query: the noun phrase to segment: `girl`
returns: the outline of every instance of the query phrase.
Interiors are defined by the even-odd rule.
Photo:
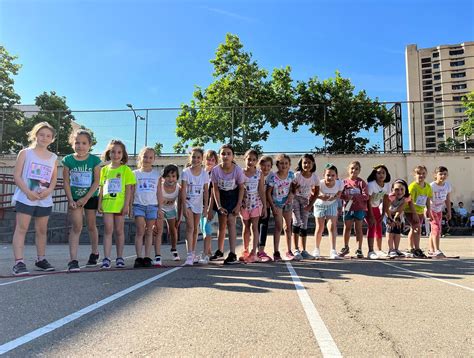
[[[210,182],[209,187],[209,200],[208,211],[204,213],[201,218],[201,228],[204,232],[204,248],[201,257],[198,262],[201,264],[208,264],[211,254],[212,256],[211,249],[212,222],[214,217],[214,213],[217,212],[217,207],[214,200],[212,193],[212,182]],[[208,174],[210,179],[212,169],[217,165],[218,161],[218,157],[216,151],[212,150],[207,150],[204,156],[206,161],[205,165],[205,169]],[[224,240],[218,242],[219,246],[223,251]]]
[[[291,160],[289,156],[285,154],[280,154],[275,158],[278,171],[267,178],[268,187],[267,190],[267,201],[272,210],[275,220],[274,243],[274,260],[278,262],[282,260],[279,250],[279,245],[281,232],[284,219],[284,230],[287,242],[287,246],[288,250],[285,257],[289,260],[293,260],[294,256],[291,250],[291,222],[293,195],[291,188],[294,177],[294,173],[290,170]]]
[[[204,169],[203,171],[202,164],[204,151],[200,148],[192,148],[190,155],[190,160],[187,168],[183,171],[182,178],[182,200],[185,204],[185,209],[184,214],[186,221],[187,257],[184,265],[190,266],[193,265],[196,256],[195,253],[200,218],[203,212],[207,212],[208,202],[208,190],[209,176]]]
[[[404,210],[408,203],[414,211],[413,204],[410,197],[407,183],[401,179],[397,179],[392,185],[391,193],[389,195],[389,204],[385,207],[386,211],[385,212],[387,220],[387,236],[389,248],[388,256],[391,258],[402,257],[406,256],[399,250],[400,238],[405,221],[404,216]]]
[[[358,244],[358,248],[355,253],[357,258],[363,258],[362,249],[363,233],[362,228],[362,224],[367,212],[367,203],[369,196],[368,197],[367,185],[365,181],[359,177],[361,167],[360,162],[354,161],[349,164],[348,171],[349,177],[344,180],[344,189],[341,197],[345,203],[343,218],[344,220],[344,246],[339,255],[344,256],[349,253],[349,242],[352,226],[355,226],[356,239]],[[372,259],[377,257],[373,249],[373,239],[372,241],[372,245],[369,244],[369,252],[368,257]]]
[[[224,264],[236,264],[238,261],[235,253],[236,245],[236,217],[241,209],[244,192],[244,187],[245,177],[243,171],[234,161],[234,152],[233,148],[230,144],[226,144],[221,147],[219,152],[221,161],[220,164],[213,168],[211,174],[211,178],[213,185],[213,192],[215,201],[218,209],[219,221],[219,234],[225,234],[221,230],[224,221],[227,226],[229,236],[230,252],[224,262]]]
[[[137,183],[134,175],[130,168],[125,164],[128,162],[128,155],[124,143],[119,140],[113,139],[107,146],[103,156],[103,161],[110,161],[110,163],[102,168],[100,173],[99,212],[103,213],[104,229],[103,246],[104,244],[104,258],[102,261],[101,269],[108,269],[112,266],[110,258],[112,246],[112,236],[115,231],[117,253],[116,264],[116,268],[122,268],[126,265],[123,258],[124,240],[124,224],[125,216],[129,214],[129,208],[132,190],[131,186]]]
[[[80,271],[77,255],[79,240],[83,224],[83,214],[85,213],[88,231],[91,242],[91,253],[86,266],[91,267],[96,266],[99,258],[98,241],[98,232],[96,224],[96,214],[98,207],[98,192],[100,177],[100,166],[101,160],[96,156],[89,153],[92,145],[92,137],[90,132],[84,129],[80,129],[73,132],[70,137],[69,141],[74,150],[74,154],[68,155],[62,159],[63,167],[63,172],[64,188],[68,201],[68,211],[71,218],[72,225],[69,238],[70,261],[68,264],[68,271],[73,272]]]
[[[308,215],[312,205],[310,205],[310,197],[316,198],[319,194],[320,179],[316,173],[316,164],[313,155],[309,154],[304,154],[300,159],[297,165],[294,182],[296,191],[293,203],[293,223],[292,225],[293,239],[295,246],[295,260],[308,259],[314,259],[314,256],[310,255],[306,250],[307,232]],[[299,250],[299,237],[301,237],[302,247],[302,251]]]
[[[273,259],[264,251],[266,243],[267,236],[268,226],[270,215],[270,207],[266,204],[266,210],[263,215],[259,218],[259,237],[258,260],[260,262],[269,262]],[[264,156],[260,159],[259,164],[260,170],[264,178],[265,188],[265,193],[267,189],[267,177],[271,174],[271,170],[273,165],[273,161],[272,157],[268,156]],[[266,200],[266,194],[265,197]]]
[[[377,241],[378,254],[374,252],[369,252],[369,258],[374,259],[385,256],[387,255],[382,251],[382,213],[386,213],[386,209],[389,202],[388,196],[390,189],[389,183],[391,179],[390,173],[389,172],[385,165],[381,164],[374,167],[371,173],[367,179],[368,184],[367,185],[369,198],[366,222],[368,227],[367,234],[368,246],[373,248],[374,241],[374,237]],[[380,210],[380,204],[383,203],[382,212]]]
[[[55,140],[56,130],[48,122],[42,122],[35,125],[28,134],[29,147],[20,151],[17,158],[14,170],[14,178],[16,186],[12,199],[12,203],[15,207],[16,213],[16,224],[12,243],[15,261],[12,271],[14,275],[25,275],[29,273],[27,269],[23,258],[25,237],[32,217],[35,217],[35,242],[37,251],[36,270],[51,271],[56,269],[46,260],[45,256],[47,237],[47,223],[53,207],[52,193],[56,185],[57,175],[56,155],[48,150],[48,146]]]
[[[425,210],[426,208],[426,216],[430,218],[430,200],[432,197],[432,193],[431,186],[425,183],[427,171],[426,166],[420,165],[414,168],[414,181],[409,186],[409,192],[411,199],[414,203],[414,207],[406,207],[405,212],[407,215],[407,219],[411,226],[408,236],[411,250],[410,253],[414,258],[426,258],[426,256],[420,248],[421,224],[423,220]]]
[[[169,164],[164,167],[160,185],[159,186],[159,195],[161,196],[162,204],[160,208],[163,213],[163,217],[166,221],[168,230],[171,240],[171,253],[174,261],[179,261],[180,259],[177,249],[178,231],[183,213],[183,207],[181,197],[181,187],[178,183],[179,177],[179,170],[177,166],[173,164]],[[156,225],[157,229],[157,234],[155,240],[155,248],[161,247],[161,241],[163,230],[163,219],[158,218]],[[154,266],[160,267],[162,265],[160,251],[156,248],[156,252]]]
[[[446,181],[448,176],[448,169],[443,166],[437,166],[434,172],[435,181],[430,184],[431,186],[433,196],[431,200],[431,232],[429,240],[429,255],[438,258],[444,258],[446,257],[440,249],[441,223],[443,206],[446,205],[447,211],[446,220],[451,220],[451,199],[450,194],[452,190],[452,187],[450,183]]]
[[[158,209],[161,208],[160,202],[161,198],[158,191],[159,179],[159,174],[157,170],[152,168],[156,154],[154,149],[150,147],[144,147],[140,152],[137,159],[137,169],[133,171],[136,183],[132,188],[131,196],[133,197],[132,213],[135,218],[136,231],[135,238],[136,260],[135,258],[134,268],[148,267],[152,267],[151,251],[153,243],[153,226],[158,217]],[[156,256],[160,256],[161,240],[161,235],[155,243],[155,248]],[[142,256],[143,243],[145,246],[145,257]],[[160,209],[160,218],[163,216]]]
[[[320,245],[324,228],[325,221],[327,221],[327,226],[329,237],[331,242],[330,259],[341,259],[336,250],[337,225],[338,211],[338,201],[344,188],[343,182],[338,179],[338,173],[337,168],[332,164],[330,163],[326,165],[322,180],[320,180],[319,191],[318,195],[315,197],[314,208],[314,214],[316,221],[315,239],[316,245],[313,255],[316,259],[320,259]]]
[[[259,232],[258,227],[259,218],[266,215],[265,188],[264,181],[264,177],[261,172],[256,167],[258,160],[258,154],[255,150],[251,149],[244,154],[245,167],[244,171],[245,177],[244,182],[245,190],[245,194],[241,212],[241,216],[244,226],[243,232],[244,252],[241,261],[251,262],[250,263],[258,261],[257,252]],[[250,232],[253,238],[252,245],[252,251],[249,253],[248,249],[250,241]]]

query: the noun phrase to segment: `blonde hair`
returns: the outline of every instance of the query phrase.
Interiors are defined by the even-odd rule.
[[[46,128],[50,130],[52,132],[53,136],[53,142],[56,136],[56,131],[54,127],[47,122],[40,122],[35,125],[28,134],[28,141],[31,145],[32,144],[36,141],[37,134],[41,129]]]
[[[347,168],[348,172],[349,170],[352,165],[357,165],[360,171],[361,167],[361,165],[359,161],[353,161],[351,162],[350,162]]]
[[[142,168],[143,160],[143,158],[146,152],[148,151],[152,151],[154,155],[154,157],[156,157],[156,153],[154,149],[155,148],[149,147],[145,147],[141,149],[138,155],[137,162],[137,168],[140,169]]]
[[[216,151],[211,149],[208,149],[205,153],[204,157],[205,159],[214,158],[216,163],[218,163],[219,160],[218,155]]]
[[[109,161],[111,160],[110,156],[110,152],[115,145],[118,145],[122,147],[122,158],[121,163],[125,165],[128,161],[128,154],[126,150],[125,144],[121,141],[117,139],[112,139],[107,146],[105,151],[102,156],[102,160],[105,161]]]
[[[291,159],[287,154],[281,153],[276,156],[275,159],[276,166],[278,166],[280,162],[284,160],[286,158],[291,166]]]
[[[189,153],[188,162],[186,165],[187,167],[191,166],[192,162],[192,155],[195,151],[196,152],[200,153],[202,158],[204,158],[204,150],[202,148],[198,147],[193,147],[190,151]]]
[[[419,171],[424,170],[426,174],[427,173],[428,173],[426,166],[422,165],[418,165],[414,168],[413,173],[413,174],[417,174]]]
[[[90,131],[86,129],[77,129],[71,133],[69,137],[69,141],[68,141],[71,146],[74,146],[74,143],[78,136],[83,135],[87,137],[90,145],[92,145],[92,135]]]

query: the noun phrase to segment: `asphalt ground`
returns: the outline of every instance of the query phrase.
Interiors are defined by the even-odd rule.
[[[48,246],[47,258],[56,268],[57,272],[36,276],[34,269],[35,246],[26,246],[25,257],[32,276],[11,278],[12,254],[11,245],[0,246],[0,353],[7,357],[45,356],[50,357],[87,357],[105,354],[138,357],[172,356],[292,356],[417,357],[421,356],[450,357],[474,356],[473,338],[474,328],[474,237],[450,237],[442,239],[442,249],[449,256],[461,256],[457,259],[435,260],[328,260],[293,262],[244,264],[224,266],[222,261],[205,266],[181,267],[183,260],[177,263],[170,260],[169,246],[163,246],[162,251],[166,268],[133,269],[134,246],[125,246],[126,269],[105,271],[83,268],[80,273],[66,273],[68,249],[66,245]],[[84,265],[89,254],[88,245],[80,247],[80,264]],[[323,255],[330,253],[326,236],[321,249]],[[180,244],[181,259],[185,257],[185,246]],[[422,238],[422,246],[427,247],[427,240]],[[309,250],[313,250],[314,244],[310,239]],[[407,243],[403,237],[402,247]]]

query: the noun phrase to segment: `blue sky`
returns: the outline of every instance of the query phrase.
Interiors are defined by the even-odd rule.
[[[365,89],[370,96],[386,101],[406,100],[406,89],[404,49],[407,44],[416,44],[421,48],[474,40],[474,2],[461,0],[425,1],[343,1],[339,0],[317,1],[197,1],[105,0],[101,1],[51,0],[0,0],[0,42],[23,66],[15,80],[15,88],[25,104],[31,104],[39,93],[53,90],[65,97],[70,108],[74,110],[97,109],[126,109],[125,104],[132,103],[137,108],[177,107],[191,99],[195,84],[205,88],[212,80],[212,66],[209,61],[228,32],[238,35],[247,50],[259,64],[270,72],[273,68],[291,65],[294,80],[306,80],[314,75],[322,79],[333,76],[336,69],[352,80],[357,90]],[[93,129],[99,141],[95,151],[101,151],[110,137],[121,137],[133,151],[133,115],[128,112],[110,113],[85,113],[77,115],[78,121]],[[174,133],[177,110],[149,113],[148,144],[163,142],[165,152],[171,152],[176,139]],[[314,136],[302,130],[294,136],[278,128],[263,146],[266,151],[306,151],[316,146]],[[144,122],[138,126],[138,149],[144,144]],[[371,134],[375,142],[379,136]]]

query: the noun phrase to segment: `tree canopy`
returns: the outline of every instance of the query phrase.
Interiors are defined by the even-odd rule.
[[[474,133],[474,91],[468,94],[465,98],[463,102],[463,104],[466,109],[465,113],[467,116],[467,120],[462,123],[460,127],[459,132],[461,135],[465,135],[468,137],[473,135]]]

